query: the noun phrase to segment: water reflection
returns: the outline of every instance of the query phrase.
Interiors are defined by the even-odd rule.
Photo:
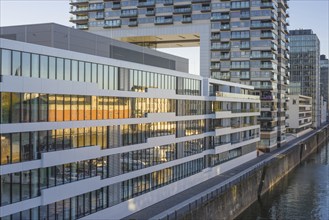
[[[271,191],[262,196],[261,201],[257,201],[236,219],[317,219],[321,219],[325,220],[329,219],[329,167],[328,163],[329,159],[329,144],[321,149],[318,153],[314,154],[299,166],[291,173],[278,183],[278,185]]]

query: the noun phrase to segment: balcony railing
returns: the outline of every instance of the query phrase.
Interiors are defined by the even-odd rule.
[[[174,14],[178,14],[191,13],[192,11],[193,10],[189,7],[185,7],[187,8],[174,8],[173,14],[174,12]]]
[[[260,99],[259,96],[251,95],[237,93],[233,93],[223,92],[217,91],[216,94],[216,96],[220,97],[235,98],[242,99],[240,98],[245,99],[259,100]]]
[[[173,18],[160,18],[162,19],[156,18],[154,21],[155,24],[173,24]]]
[[[211,19],[212,21],[221,20],[229,20],[230,19],[230,15],[214,15],[216,16],[212,16]]]
[[[88,16],[75,16],[77,17],[72,17],[70,18],[70,22],[75,22],[84,21],[88,20]]]
[[[144,7],[155,6],[155,1],[139,1],[138,4],[139,7]]]
[[[261,22],[263,23],[256,22],[252,22],[251,24],[251,28],[273,28],[273,29],[275,28],[275,24],[274,24],[271,22]]]
[[[260,6],[262,8],[270,8],[274,9],[275,7],[275,6],[273,2],[262,2]]]
[[[182,23],[191,23],[192,22],[192,18],[190,17],[183,17],[182,19]]]
[[[70,0],[71,4],[78,4],[83,3],[87,3],[90,1],[86,0],[71,0],[71,2]]]
[[[88,29],[88,25],[76,25],[76,28],[81,30],[85,30]]]

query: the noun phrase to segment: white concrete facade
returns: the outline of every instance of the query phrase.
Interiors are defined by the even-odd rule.
[[[21,94],[22,100],[30,94],[48,94],[48,97],[57,96],[66,97],[79,96],[131,98],[140,99],[168,99],[178,101],[198,101],[219,106],[215,108],[210,106],[206,114],[195,114],[177,115],[181,106],[177,106],[176,112],[151,112],[139,117],[104,119],[96,119],[49,121],[5,122],[3,118],[0,125],[1,145],[1,157],[0,174],[2,179],[0,217],[19,216],[25,215],[25,211],[30,213],[30,218],[34,218],[33,212],[38,209],[38,218],[50,218],[58,215],[71,216],[70,218],[100,219],[109,216],[114,219],[122,218],[197,184],[231,169],[256,157],[256,148],[260,138],[260,127],[257,123],[256,117],[260,115],[260,98],[251,94],[254,87],[191,75],[186,73],[150,66],[37,45],[4,39],[0,39],[2,57],[6,52],[11,51],[12,65],[16,62],[13,58],[17,52],[22,57],[27,54],[31,57],[36,54],[45,57],[57,59],[56,64],[62,59],[103,65],[154,73],[201,82],[200,95],[187,95],[177,94],[177,89],[148,88],[143,92],[102,89],[95,83],[22,76],[9,72],[1,72],[0,92],[4,97],[8,94]],[[29,134],[30,145],[32,145],[33,134],[47,132],[58,135],[57,131],[80,129],[86,130],[96,127],[120,127],[156,123],[169,123],[175,126],[176,132],[169,134],[160,131],[158,136],[147,137],[145,142],[109,147],[109,141],[115,139],[108,131],[105,147],[98,144],[88,144],[74,148],[40,151],[32,158],[23,160],[26,151],[24,135]],[[122,155],[136,151],[140,165],[145,159],[141,152],[150,152],[144,156],[151,158],[151,153],[162,146],[173,146],[176,157],[147,166],[142,166],[123,172],[124,160]],[[96,175],[83,174],[82,178],[77,176],[78,180],[73,179],[73,167],[82,161],[91,161],[88,166],[92,167],[94,162],[101,158],[110,158],[102,166],[107,166],[107,178],[100,176],[97,162],[95,170]],[[154,187],[144,191],[136,186],[129,185],[129,189],[124,188],[125,184],[130,184],[142,177],[140,184],[146,182],[146,176],[159,180],[161,174],[164,181]],[[14,189],[17,185],[23,189],[27,183],[38,189],[36,194],[29,192],[28,198],[23,196],[11,197],[18,192]],[[40,188],[33,185],[32,172],[46,173],[46,185]],[[80,207],[72,207],[80,198],[91,203],[91,211],[87,212],[88,207],[83,207],[84,212],[80,212]],[[20,155],[18,161],[14,156],[16,149],[13,143],[18,133],[20,138]],[[209,93],[210,84],[219,86],[224,90],[218,91],[217,96],[204,95]],[[188,125],[189,121],[202,121],[203,125],[197,132],[197,125]],[[70,164],[70,182],[65,180],[66,164]],[[123,194],[129,191],[139,190],[137,194],[125,198]],[[191,150],[186,150],[184,143],[192,143]],[[12,189],[9,200],[5,192],[8,188]],[[100,201],[98,194],[100,190],[105,197]],[[125,136],[124,132],[118,135],[120,142]],[[165,182],[169,175],[173,177],[172,182]],[[166,151],[164,158],[170,158],[170,151]],[[11,110],[24,112],[12,105]],[[65,138],[57,140],[64,146]],[[98,208],[92,213],[94,201]],[[5,155],[10,145],[10,157]],[[6,59],[3,57],[1,65],[5,66]],[[15,174],[22,176],[15,182]],[[196,133],[191,134],[183,133],[189,130]],[[53,181],[60,181],[60,184],[52,185]],[[106,199],[106,205],[98,207],[100,202],[105,203]],[[11,138],[8,146],[4,140]],[[24,73],[24,61],[20,64]],[[72,130],[68,138],[74,138]],[[27,172],[31,177],[25,181]],[[87,199],[95,196],[97,201]],[[39,98],[38,107],[43,103]],[[45,215],[44,208],[50,210]],[[186,127],[179,128],[179,123]],[[201,139],[204,145],[198,144]],[[195,110],[202,107],[196,105]],[[2,103],[2,109],[7,107]],[[57,174],[52,177],[52,171]],[[70,204],[69,209],[64,204]],[[174,175],[181,175],[178,179]],[[235,92],[226,92],[227,89]],[[88,140],[85,134],[84,140]],[[55,111],[60,109],[56,106]],[[24,105],[23,100],[20,105]]]
[[[288,108],[289,108],[287,112],[288,116],[287,122],[288,124],[287,130],[288,128],[289,133],[297,134],[312,127],[312,97],[305,96],[299,95],[289,95]]]

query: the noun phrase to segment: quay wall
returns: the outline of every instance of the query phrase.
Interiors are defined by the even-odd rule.
[[[322,146],[326,144],[329,133],[329,126],[327,126],[322,128],[317,132],[311,136],[289,147],[284,147],[288,149],[278,154],[274,154],[272,159],[261,164],[254,169],[232,181],[224,186],[214,191],[203,196],[199,199],[162,218],[162,220],[180,219],[187,220],[214,219],[212,220],[223,219],[234,219],[259,198],[263,194],[275,186],[275,184],[290,172],[311,154]]]

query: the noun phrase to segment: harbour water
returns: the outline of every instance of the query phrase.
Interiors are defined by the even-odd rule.
[[[329,218],[329,143],[327,145],[319,149],[318,152],[314,153],[294,170],[285,177],[272,189],[261,197],[261,199],[253,204],[240,215],[237,219],[256,219],[260,220],[265,219],[313,220],[313,219],[328,220]]]

